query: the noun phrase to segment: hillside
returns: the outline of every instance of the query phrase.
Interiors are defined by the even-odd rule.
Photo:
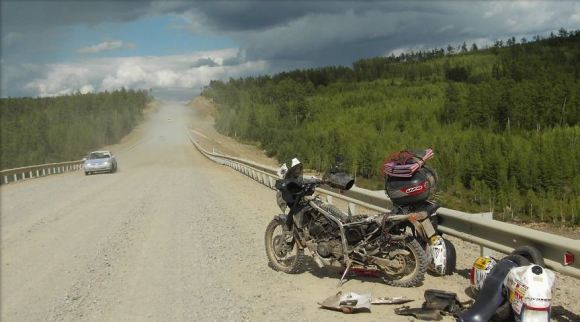
[[[121,90],[117,91],[89,94],[77,94],[57,97],[37,98],[0,98],[1,152],[0,156],[1,168],[6,169],[38,164],[76,160],[80,159],[89,151],[110,144],[116,143],[141,121],[143,116],[143,111],[151,98],[147,91]]]
[[[227,82],[213,81],[202,94],[217,103],[216,128],[222,133],[241,140],[258,141],[267,152],[283,162],[296,155],[309,167],[321,170],[326,169],[337,154],[345,155],[349,170],[357,175],[357,184],[376,189],[382,186],[380,167],[385,157],[396,150],[430,147],[435,148],[436,156],[432,163],[439,173],[442,188],[438,198],[445,206],[470,211],[493,211],[497,218],[509,220],[542,221],[571,224],[579,224],[580,152],[578,148],[580,104],[580,31],[562,31],[547,39],[497,41],[493,47],[482,50],[464,45],[455,53],[453,48],[407,53],[398,56],[370,58],[354,62],[352,68],[334,66],[315,69],[291,71],[275,75],[231,80]]]

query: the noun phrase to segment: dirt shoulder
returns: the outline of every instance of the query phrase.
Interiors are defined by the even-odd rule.
[[[268,157],[265,152],[256,145],[248,144],[244,144],[230,137],[221,134],[217,132],[214,126],[214,122],[215,108],[214,104],[202,96],[199,96],[187,105],[193,109],[196,116],[191,123],[191,132],[204,148],[210,151],[214,150],[221,153],[232,156],[250,160],[265,165],[276,167],[280,165],[276,159]]]

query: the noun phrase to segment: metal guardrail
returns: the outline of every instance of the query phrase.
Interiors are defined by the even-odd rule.
[[[580,256],[580,241],[520,226],[486,218],[478,214],[471,214],[445,208],[439,208],[437,212],[440,218],[438,227],[444,233],[478,245],[483,248],[487,248],[504,253],[509,253],[519,246],[529,245],[538,248],[542,253],[547,266],[556,271],[580,279],[580,258],[569,265],[564,265],[564,254],[569,253],[576,257]],[[272,189],[278,177],[274,168],[258,164],[251,161],[207,151],[188,135],[191,142],[203,155],[215,162],[230,167],[263,184]],[[356,205],[380,212],[388,211],[386,207],[391,206],[390,200],[386,197],[382,191],[372,191],[353,186],[351,190],[341,193],[330,188],[317,190],[325,195],[330,202],[335,198],[348,202],[349,208],[352,212],[356,211]]]
[[[76,171],[81,169],[83,164],[83,160],[78,160],[76,161],[72,161],[57,163],[53,163],[17,168],[4,170],[0,171],[0,184],[6,184],[16,182],[22,180],[40,177],[72,171]]]

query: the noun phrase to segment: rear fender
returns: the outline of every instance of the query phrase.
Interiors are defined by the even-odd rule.
[[[415,227],[411,222],[407,220],[407,221],[398,222],[388,229],[390,235],[397,235],[401,233],[402,232],[404,236],[404,234],[408,227],[410,231],[411,229],[411,233],[414,238],[417,238],[417,233]]]

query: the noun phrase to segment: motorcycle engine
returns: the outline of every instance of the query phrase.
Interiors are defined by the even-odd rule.
[[[319,215],[310,222],[308,229],[310,236],[316,241],[325,240],[339,237],[339,229],[336,223],[329,220],[325,217],[321,215]]]
[[[313,219],[308,226],[308,231],[310,236],[317,245],[316,251],[321,257],[326,258],[334,257],[339,259],[342,255],[342,245],[340,240],[339,229],[335,223],[320,215]]]
[[[332,257],[339,258],[342,256],[342,246],[340,241],[335,239],[334,240],[319,242],[317,248],[317,252],[321,257],[326,258]]]

